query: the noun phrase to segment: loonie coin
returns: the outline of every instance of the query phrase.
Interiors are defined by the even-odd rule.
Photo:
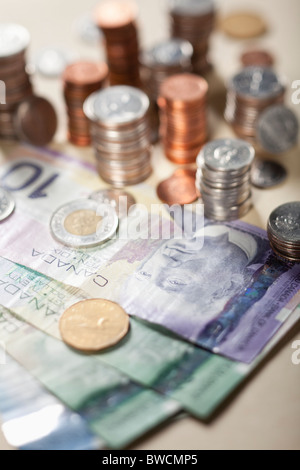
[[[136,205],[136,201],[132,195],[125,191],[120,189],[112,188],[114,189],[109,189],[97,191],[91,194],[89,198],[90,199],[100,204],[109,204],[113,206],[116,211],[119,218],[120,219],[127,217],[129,210],[132,206]]]
[[[72,201],[58,209],[53,215],[51,219],[50,225],[52,236],[59,242],[67,246],[78,248],[87,248],[99,245],[109,240],[115,235],[118,228],[118,218],[115,210],[110,204],[98,204],[94,201],[86,199]]]
[[[122,340],[127,335],[130,325],[129,317],[123,309],[116,303],[101,299],[93,299],[80,302],[72,306],[65,311],[60,320],[59,325],[60,331],[63,341],[71,347],[84,352],[97,352],[114,346]]]
[[[275,106],[268,107],[260,116],[257,123],[256,130],[257,140],[263,149],[273,154],[278,154],[283,153],[291,149],[297,144],[299,132],[299,124],[296,115],[289,109],[283,105],[273,105]]]
[[[240,39],[246,39],[253,38],[263,35],[267,30],[267,26],[264,20],[259,16],[255,14],[251,13],[237,13],[231,14],[223,19],[221,22],[221,27],[224,32],[228,35],[235,38]]]
[[[267,160],[256,159],[253,164],[251,174],[251,179],[252,185],[258,188],[263,189],[267,189],[278,185],[282,183],[286,180],[287,176],[287,172],[284,167],[276,162]]]
[[[14,199],[10,193],[6,190],[2,188],[0,188],[0,222],[2,222],[8,218],[13,212],[15,208],[15,203]]]

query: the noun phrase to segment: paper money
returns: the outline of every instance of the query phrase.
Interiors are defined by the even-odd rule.
[[[217,224],[205,221],[205,242],[203,247],[203,236],[190,235],[180,240],[175,239],[163,240],[148,238],[121,239],[113,240],[100,249],[74,250],[54,242],[49,232],[49,219],[57,206],[84,195],[95,189],[99,182],[92,169],[77,162],[71,165],[68,157],[46,153],[28,148],[18,148],[10,161],[0,168],[0,182],[9,190],[13,189],[17,204],[16,212],[1,226],[0,255],[26,266],[67,284],[81,288],[91,296],[117,302],[131,315],[140,317],[150,322],[163,326],[191,342],[234,360],[249,363],[255,359],[283,324],[276,318],[300,288],[300,266],[281,263],[272,254],[266,232],[243,223]],[[135,189],[135,199],[148,207],[155,199],[153,190],[144,184]]]
[[[170,334],[165,329],[157,328],[132,316],[130,334],[119,345],[92,358],[97,361],[116,368],[141,385],[149,387],[169,397],[177,400],[184,409],[198,418],[208,418],[224,400],[250,372],[255,364],[249,367],[205,351]],[[1,302],[25,321],[53,337],[61,340],[58,324],[60,317],[66,308],[88,297],[86,293],[78,289],[61,284],[54,280],[8,261],[2,259],[0,263],[0,294]],[[300,302],[300,293],[281,313],[281,321],[285,321]]]
[[[82,355],[70,349],[64,344],[16,318],[8,309],[0,308],[0,336],[5,345],[7,353],[11,356],[31,374],[50,392],[72,410],[80,415],[86,421],[91,432],[100,437],[108,447],[117,449],[124,448],[146,432],[155,427],[176,414],[180,409],[179,405],[173,400],[165,398],[161,395],[138,385],[116,370],[99,362],[92,356]]]
[[[84,419],[78,414],[73,412],[48,392],[23,368],[6,353],[5,364],[0,365],[0,410],[2,426],[2,430],[7,440],[12,446],[22,450],[99,450],[105,448],[105,443],[91,433]]]

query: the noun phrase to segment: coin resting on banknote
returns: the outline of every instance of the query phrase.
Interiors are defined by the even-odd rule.
[[[60,323],[60,331],[63,339],[69,346],[82,351],[93,352],[102,350],[114,346],[125,337],[129,330],[129,317],[123,309],[116,303],[100,299],[93,299],[80,302],[67,309],[61,318]]]

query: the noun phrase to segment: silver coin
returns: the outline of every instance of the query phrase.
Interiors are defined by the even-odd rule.
[[[204,15],[211,13],[215,10],[215,2],[212,0],[170,0],[169,5],[172,14],[197,16]]]
[[[271,188],[278,185],[282,183],[286,180],[287,176],[287,172],[283,166],[275,162],[266,160],[261,160],[257,159],[254,163],[252,167],[251,174],[251,179],[252,185],[258,188],[262,189],[266,189]]]
[[[279,207],[272,212],[270,216],[268,225],[271,232],[278,239],[285,243],[300,245],[300,201],[285,204]]]
[[[95,201],[87,199],[72,201],[58,209],[53,215],[50,222],[51,233],[55,240],[67,246],[78,248],[87,248],[100,245],[113,238],[118,228],[118,218],[115,209],[109,204],[99,204]]]
[[[110,204],[116,211],[119,218],[120,219],[127,217],[129,210],[132,206],[136,205],[136,201],[134,197],[126,191],[114,188],[113,189],[109,189],[97,191],[91,194],[89,198],[90,199],[100,204]]]
[[[2,23],[0,26],[0,58],[8,57],[25,51],[28,46],[30,42],[30,35],[27,29],[20,25],[11,23]]]
[[[36,59],[35,64],[37,72],[46,77],[56,78],[61,76],[67,66],[75,60],[75,56],[71,52],[58,48],[46,48],[40,51]]]
[[[98,121],[108,125],[119,125],[129,123],[140,119],[145,116],[148,111],[150,104],[149,99],[145,93],[133,87],[127,86],[114,86],[95,93],[88,97],[84,104],[84,112],[89,119],[93,121]]]
[[[87,11],[87,13],[78,18],[75,23],[74,27],[79,37],[86,43],[91,44],[99,45],[100,41],[104,35],[101,30],[94,21],[93,14]]]
[[[0,188],[0,222],[1,222],[7,219],[13,212],[15,208],[15,201],[11,194],[6,190],[2,188]]]
[[[234,171],[241,170],[251,165],[255,156],[255,150],[251,145],[242,140],[236,139],[220,139],[211,142],[202,149],[198,157],[197,164],[203,159],[208,168],[217,171]]]
[[[187,62],[191,61],[193,54],[193,48],[191,44],[187,41],[180,39],[170,39],[160,43],[153,47],[150,51],[146,51],[142,56],[142,63],[150,67],[155,67],[155,65],[171,66],[182,65]]]
[[[265,67],[247,67],[232,79],[231,85],[236,93],[239,95],[251,98],[260,99],[267,99],[278,95],[284,92],[284,87],[279,78],[272,69]]]
[[[256,128],[256,135],[259,143],[263,149],[273,154],[278,154],[286,152],[292,148],[297,144],[299,132],[299,124],[296,115],[289,109],[283,105],[275,105],[266,109],[259,117]]]

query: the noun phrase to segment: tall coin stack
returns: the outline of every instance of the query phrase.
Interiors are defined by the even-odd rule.
[[[136,23],[137,15],[137,7],[135,3],[128,1],[109,0],[99,5],[95,12],[95,20],[104,35],[107,60],[109,68],[109,77],[110,85],[129,85],[135,87],[139,87],[141,83],[139,65],[139,43]]]
[[[64,96],[67,108],[68,118],[68,137],[70,142],[78,146],[86,146],[90,145],[91,141],[89,126],[89,122],[83,111],[83,105],[88,96],[94,92],[99,90],[103,87],[108,76],[108,66],[104,63],[97,64],[92,62],[76,62],[66,67],[63,74]]]
[[[285,204],[279,207],[272,212],[269,218],[268,225],[268,235],[272,249],[278,257],[286,261],[300,263],[300,201]]]
[[[202,75],[210,69],[210,64],[208,60],[209,46],[209,40],[214,28],[216,12],[215,11],[215,5],[213,0],[170,0],[171,29],[172,36],[176,38],[181,38],[189,41],[192,45],[194,50],[193,59],[193,72]]]
[[[90,122],[90,130],[97,160],[99,173],[104,181],[116,187],[121,187],[138,184],[148,178],[152,172],[151,163],[151,149],[150,130],[147,117],[150,102],[146,94],[139,89],[127,86],[114,86],[92,94],[85,102],[84,111]]]
[[[28,97],[33,95],[33,91],[29,76],[26,70],[26,51],[30,41],[30,36],[27,30],[23,27],[19,25],[10,23],[4,23],[0,25],[0,75],[2,90],[5,96],[5,104],[0,104],[0,137],[11,139],[16,138],[16,132],[14,126],[14,114],[19,104]]]
[[[158,103],[160,110],[160,134],[164,147],[165,155],[173,162],[177,164],[187,164],[195,162],[201,148],[207,140],[208,132],[206,109],[208,88],[207,82],[202,78],[192,74],[181,74],[170,77],[165,80],[160,89],[160,95],[158,99]]]
[[[222,139],[213,141],[206,145],[201,151],[198,157],[197,162],[198,169],[196,179],[196,186],[201,194],[204,205],[205,216],[211,220],[222,221],[227,221],[239,219],[247,214],[251,208],[252,204],[251,185],[251,168],[255,155],[255,151],[253,147],[245,141],[234,139]]]
[[[244,68],[241,72],[233,77],[229,84],[227,96],[227,101],[225,113],[225,118],[232,127],[238,137],[248,140],[255,145],[256,143],[256,127],[257,121],[262,112],[270,106],[284,102],[286,88],[274,71],[268,67],[257,67],[253,66]]]

